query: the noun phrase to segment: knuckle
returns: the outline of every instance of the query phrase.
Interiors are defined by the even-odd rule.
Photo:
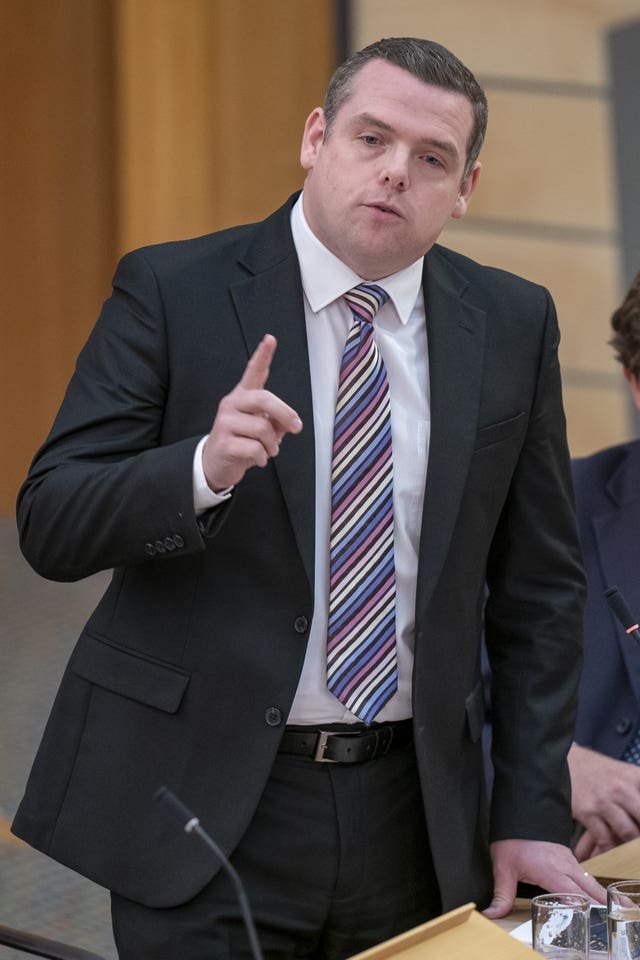
[[[620,838],[625,841],[631,840],[638,836],[638,826],[635,824],[627,824],[620,832]]]
[[[218,409],[218,415],[225,416],[229,414],[234,407],[235,399],[233,391],[231,394],[228,394],[221,398],[219,402]]]

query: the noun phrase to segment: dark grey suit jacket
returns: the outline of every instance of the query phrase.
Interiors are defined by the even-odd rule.
[[[61,410],[20,494],[18,512],[23,551],[36,570],[52,579],[69,580],[114,567],[113,581],[82,634],[68,666],[14,826],[15,833],[46,853],[129,898],[160,907],[188,900],[208,881],[216,865],[167,820],[150,798],[165,783],[189,804],[228,853],[249,824],[272,765],[300,674],[314,602],[314,436],[301,281],[289,223],[290,202],[265,221],[190,241],[147,248],[124,257],[116,272],[113,291],[77,365]],[[564,755],[572,738],[580,649],[583,585],[573,512],[557,356],[558,331],[552,301],[544,289],[436,246],[425,257],[424,282],[429,351],[432,426],[419,561],[414,676],[414,727],[426,816],[445,910],[470,899],[484,905],[492,892],[480,737],[483,721],[479,644],[485,583],[489,585],[485,630],[496,684],[493,721],[497,761],[491,835],[568,841],[571,822]],[[200,521],[194,515],[191,480],[195,444],[209,429],[219,400],[236,385],[253,350],[266,331],[279,339],[268,387],[299,412],[305,426],[302,435],[286,438],[278,457],[263,470],[249,470],[227,506]]]

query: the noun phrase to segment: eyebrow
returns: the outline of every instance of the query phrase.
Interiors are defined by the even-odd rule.
[[[383,131],[394,133],[396,132],[395,127],[372,114],[365,111],[354,116],[350,122],[351,127],[359,126],[363,124],[375,127]],[[439,149],[451,157],[452,159],[457,160],[459,155],[457,148],[453,142],[430,137],[423,137],[418,141],[423,146]]]

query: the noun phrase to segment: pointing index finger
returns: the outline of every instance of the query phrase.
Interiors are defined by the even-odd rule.
[[[244,371],[240,384],[244,389],[263,389],[269,376],[270,366],[278,343],[272,334],[266,334],[250,358]]]

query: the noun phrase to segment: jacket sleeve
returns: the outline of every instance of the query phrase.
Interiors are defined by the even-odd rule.
[[[167,443],[163,438],[163,419],[169,380],[168,338],[160,288],[149,260],[140,251],[122,258],[113,280],[113,290],[80,356],[61,407],[46,442],[37,453],[18,497],[17,514],[23,555],[40,574],[54,580],[76,580],[100,570],[154,558],[163,561],[203,549],[206,523],[195,516],[192,491],[192,460],[200,435],[183,437]]]
[[[582,613],[584,598],[584,579],[576,524],[557,353],[559,334],[554,306],[548,294],[546,328],[536,391],[527,433],[490,551],[487,574],[488,594],[485,615],[485,638],[492,671],[492,705],[494,781],[490,838],[533,838],[568,843],[571,829],[570,787],[566,756],[573,737],[582,651]]]

